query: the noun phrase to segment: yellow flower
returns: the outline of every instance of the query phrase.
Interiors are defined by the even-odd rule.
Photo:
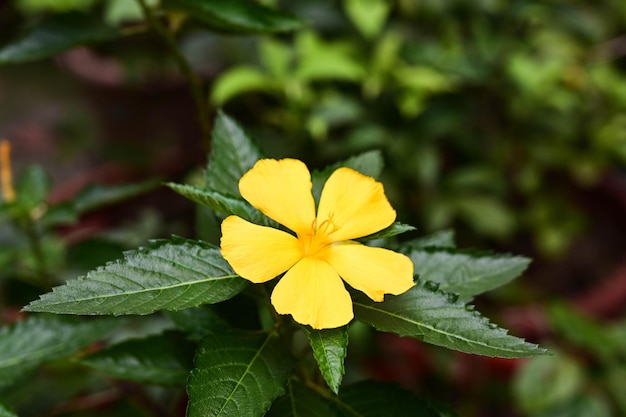
[[[341,279],[352,287],[363,292],[375,301],[383,301],[385,294],[401,294],[414,285],[412,261],[406,256],[386,249],[367,246],[352,240],[384,229],[395,221],[396,214],[385,196],[382,184],[349,168],[340,168],[334,171],[325,184],[316,213],[310,173],[303,162],[293,159],[264,159],[259,161],[239,180],[240,193],[247,201],[266,215],[294,232],[296,236],[281,230],[254,224],[236,216],[230,216],[222,222],[221,252],[237,274],[254,283],[265,283],[286,271],[272,292],[271,301],[278,314],[291,314],[295,321],[319,329],[339,327],[348,324],[353,317],[352,300]]]

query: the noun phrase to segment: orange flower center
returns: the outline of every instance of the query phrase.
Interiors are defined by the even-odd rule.
[[[316,254],[331,242],[330,236],[340,228],[335,222],[333,218],[333,213],[330,213],[327,220],[325,220],[319,224],[317,218],[314,219],[312,223],[310,232],[298,237],[298,240],[304,257],[315,257]]]

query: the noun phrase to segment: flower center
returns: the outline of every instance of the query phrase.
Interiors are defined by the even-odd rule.
[[[318,220],[316,217],[312,223],[310,232],[304,235],[298,237],[302,250],[304,257],[316,256],[315,255],[332,241],[328,238],[340,228],[335,222],[333,218],[333,213],[329,213],[328,219],[318,224]]]

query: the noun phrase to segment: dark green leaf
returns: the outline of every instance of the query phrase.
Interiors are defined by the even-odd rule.
[[[453,230],[444,230],[442,231],[436,232],[422,237],[410,240],[402,244],[399,249],[404,253],[409,253],[412,249],[435,248],[456,248],[454,232]]]
[[[355,240],[362,241],[366,241],[370,240],[387,238],[391,237],[407,232],[411,231],[416,230],[413,226],[405,224],[398,222],[394,222],[392,225],[380,231],[375,233]]]
[[[410,336],[429,343],[464,352],[488,356],[510,358],[534,356],[545,353],[545,350],[516,337],[508,335],[506,331],[491,323],[477,312],[457,301],[449,294],[438,291],[433,288],[436,284],[419,282],[406,293],[398,296],[387,296],[384,302],[375,302],[360,294],[355,294],[355,315],[357,319],[370,324],[380,331],[390,332],[403,336]]]
[[[41,166],[35,165],[31,165],[23,172],[18,181],[16,189],[16,202],[19,208],[26,211],[30,211],[43,203],[51,187],[51,179]]]
[[[112,377],[144,383],[162,385],[185,385],[188,374],[192,368],[195,345],[185,340],[182,334],[170,331],[162,334],[141,339],[132,339],[115,345],[81,359],[80,363]]]
[[[78,46],[112,40],[122,36],[121,31],[107,26],[90,15],[78,13],[70,13],[68,14],[57,14],[47,17],[24,36],[0,49],[0,65],[21,63],[45,58]]]
[[[167,10],[173,10],[185,12],[193,19],[205,24],[211,29],[241,34],[256,33],[270,33],[291,31],[303,28],[306,24],[303,20],[291,14],[273,9],[256,2],[248,0],[231,0],[227,1],[217,0],[163,0],[162,7]]]
[[[344,366],[344,360],[347,354],[348,336],[347,326],[335,329],[319,330],[313,329],[307,326],[302,326],[308,338],[322,375],[330,388],[337,394],[345,371]]]
[[[33,315],[14,325],[0,328],[0,388],[10,385],[45,362],[69,356],[86,346],[104,337],[117,325],[116,321],[109,319],[93,319],[87,320],[82,318],[41,315]]]
[[[86,212],[102,207],[117,203],[124,200],[143,194],[154,189],[159,185],[159,181],[146,181],[141,183],[127,184],[111,186],[99,185],[90,185],[79,192],[73,200],[73,202],[76,212],[80,214]]]
[[[187,333],[187,337],[191,340],[197,341],[202,339],[207,336],[214,334],[227,328],[228,324],[215,313],[210,306],[200,306],[177,311],[169,311],[165,313],[176,325],[181,330]]]
[[[370,381],[365,381],[350,385],[345,387],[339,396],[340,402],[345,416],[360,417],[384,417],[395,416],[402,417],[406,416],[435,417],[441,417],[425,400],[421,399],[410,392],[390,383]]]
[[[313,194],[318,202],[325,182],[336,169],[342,167],[346,167],[354,169],[364,175],[376,178],[380,176],[384,165],[384,161],[381,152],[377,150],[373,150],[351,157],[348,159],[331,165],[320,171],[314,171],[312,174]]]
[[[7,406],[3,405],[4,404],[0,402],[0,417],[18,417],[17,414],[13,413]]]
[[[258,210],[241,198],[225,195],[213,190],[204,190],[200,188],[188,185],[184,185],[171,183],[164,184],[181,195],[195,202],[206,206],[217,212],[227,215],[236,215],[251,222],[262,225],[270,225],[271,221]]]
[[[250,417],[263,416],[271,405],[274,399],[284,394],[286,385],[294,365],[293,359],[275,333],[266,333],[237,331],[223,334],[218,337],[207,337],[201,343],[195,359],[195,369],[191,372],[187,389],[189,396],[187,417],[231,416]]]
[[[225,195],[239,196],[238,181],[263,155],[258,146],[235,121],[223,112],[219,112],[214,127],[212,139],[212,150],[209,160],[208,167],[205,173],[205,182],[207,188]]]
[[[223,301],[232,297],[244,289],[248,282],[236,275],[222,257],[218,248],[204,242],[174,238],[170,240],[153,241],[150,247],[124,253],[124,259],[109,263],[105,266],[90,272],[84,277],[70,281],[66,285],[57,287],[50,293],[45,294],[25,307],[25,311],[40,311],[67,314],[148,314],[158,310],[176,310]]]
[[[337,417],[342,416],[332,402],[298,381],[292,379],[289,383],[287,394],[274,402],[266,417]]]
[[[415,273],[423,280],[438,283],[441,290],[457,294],[461,300],[467,301],[474,296],[501,286],[516,278],[526,269],[530,262],[529,258],[508,255],[475,253],[450,249],[425,248],[412,250],[408,254],[415,266]]]

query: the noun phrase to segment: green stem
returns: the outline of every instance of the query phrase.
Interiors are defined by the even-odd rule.
[[[182,74],[187,81],[196,107],[196,114],[202,133],[204,145],[208,148],[210,143],[211,131],[211,126],[209,118],[209,109],[204,90],[203,81],[193,70],[187,59],[183,56],[173,35],[168,29],[155,15],[146,2],[146,0],[138,0],[143,13],[150,26],[162,39],[170,51]]]
[[[40,236],[37,230],[36,222],[29,216],[24,216],[24,230],[28,240],[35,262],[36,271],[37,275],[36,280],[38,284],[41,284],[48,288],[52,286],[50,276],[48,271],[47,264],[41,242]]]

